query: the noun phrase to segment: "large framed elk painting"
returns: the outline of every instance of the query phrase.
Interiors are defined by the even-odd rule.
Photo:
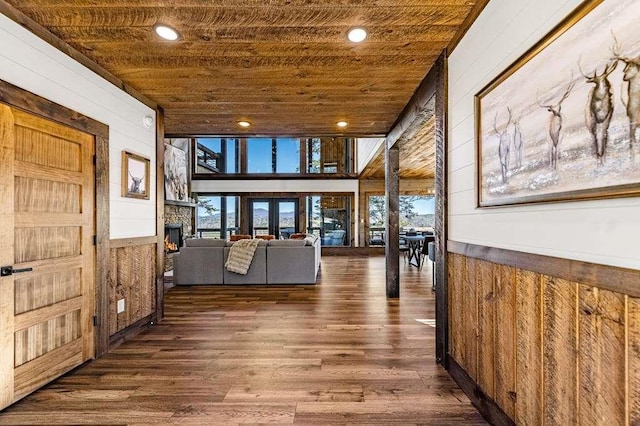
[[[528,203],[640,195],[640,32],[637,27],[640,16],[640,0],[599,0],[585,2],[542,40],[476,95],[476,115],[477,191],[479,207]]]
[[[188,181],[187,154],[185,150],[165,142],[164,166],[165,194],[165,200],[189,202]],[[182,140],[177,141],[181,142]]]

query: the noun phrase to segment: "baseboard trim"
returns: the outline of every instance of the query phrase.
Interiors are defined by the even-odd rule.
[[[481,389],[458,363],[449,355],[447,356],[449,367],[448,372],[469,398],[473,404],[487,421],[493,425],[504,426],[515,426],[515,422],[507,416],[505,412],[489,397]]]
[[[154,320],[154,315],[150,315],[137,321],[131,325],[116,333],[110,336],[109,346],[109,350],[110,350],[118,346],[124,342],[136,336],[136,335],[150,327]]]

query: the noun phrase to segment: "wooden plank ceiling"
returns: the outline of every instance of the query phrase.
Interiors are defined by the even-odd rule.
[[[5,0],[10,4],[138,91],[165,109],[167,134],[201,134],[224,135],[252,134],[271,135],[385,135],[441,51],[461,35],[480,0],[230,0],[222,2],[204,0]],[[152,30],[160,22],[176,28],[182,37],[176,42],[161,41]],[[347,31],[358,25],[369,31],[369,38],[359,45],[346,40]],[[247,120],[253,124],[248,130],[239,129],[238,120]],[[344,131],[335,127],[340,119],[350,124]]]
[[[401,179],[431,179],[435,178],[435,116],[432,116],[416,134],[410,139],[400,139],[397,143],[399,148],[400,158],[400,167],[399,174]],[[361,179],[385,179],[385,162],[384,143],[376,153],[360,175]]]

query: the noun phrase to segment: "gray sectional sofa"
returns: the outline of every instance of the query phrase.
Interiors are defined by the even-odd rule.
[[[187,239],[184,246],[174,256],[174,281],[176,285],[211,285],[276,284],[315,284],[320,264],[321,252],[320,238],[309,234],[304,240],[282,240],[260,241],[249,269],[246,275],[242,275],[227,271],[224,265],[227,259],[232,243],[216,239]]]

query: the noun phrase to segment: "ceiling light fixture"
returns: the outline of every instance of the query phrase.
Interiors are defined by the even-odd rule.
[[[242,127],[247,128],[251,126],[251,123],[247,121],[238,121],[238,123],[237,124]]]
[[[367,32],[364,28],[356,27],[358,28],[354,28],[350,29],[347,35],[348,39],[352,42],[357,43],[364,41],[367,37]]]
[[[349,124],[345,121],[340,121],[336,123],[337,126],[341,128],[344,128]]]
[[[173,41],[178,40],[179,36],[178,32],[174,29],[166,25],[163,25],[159,24],[154,27],[155,32],[162,38],[166,40]]]

